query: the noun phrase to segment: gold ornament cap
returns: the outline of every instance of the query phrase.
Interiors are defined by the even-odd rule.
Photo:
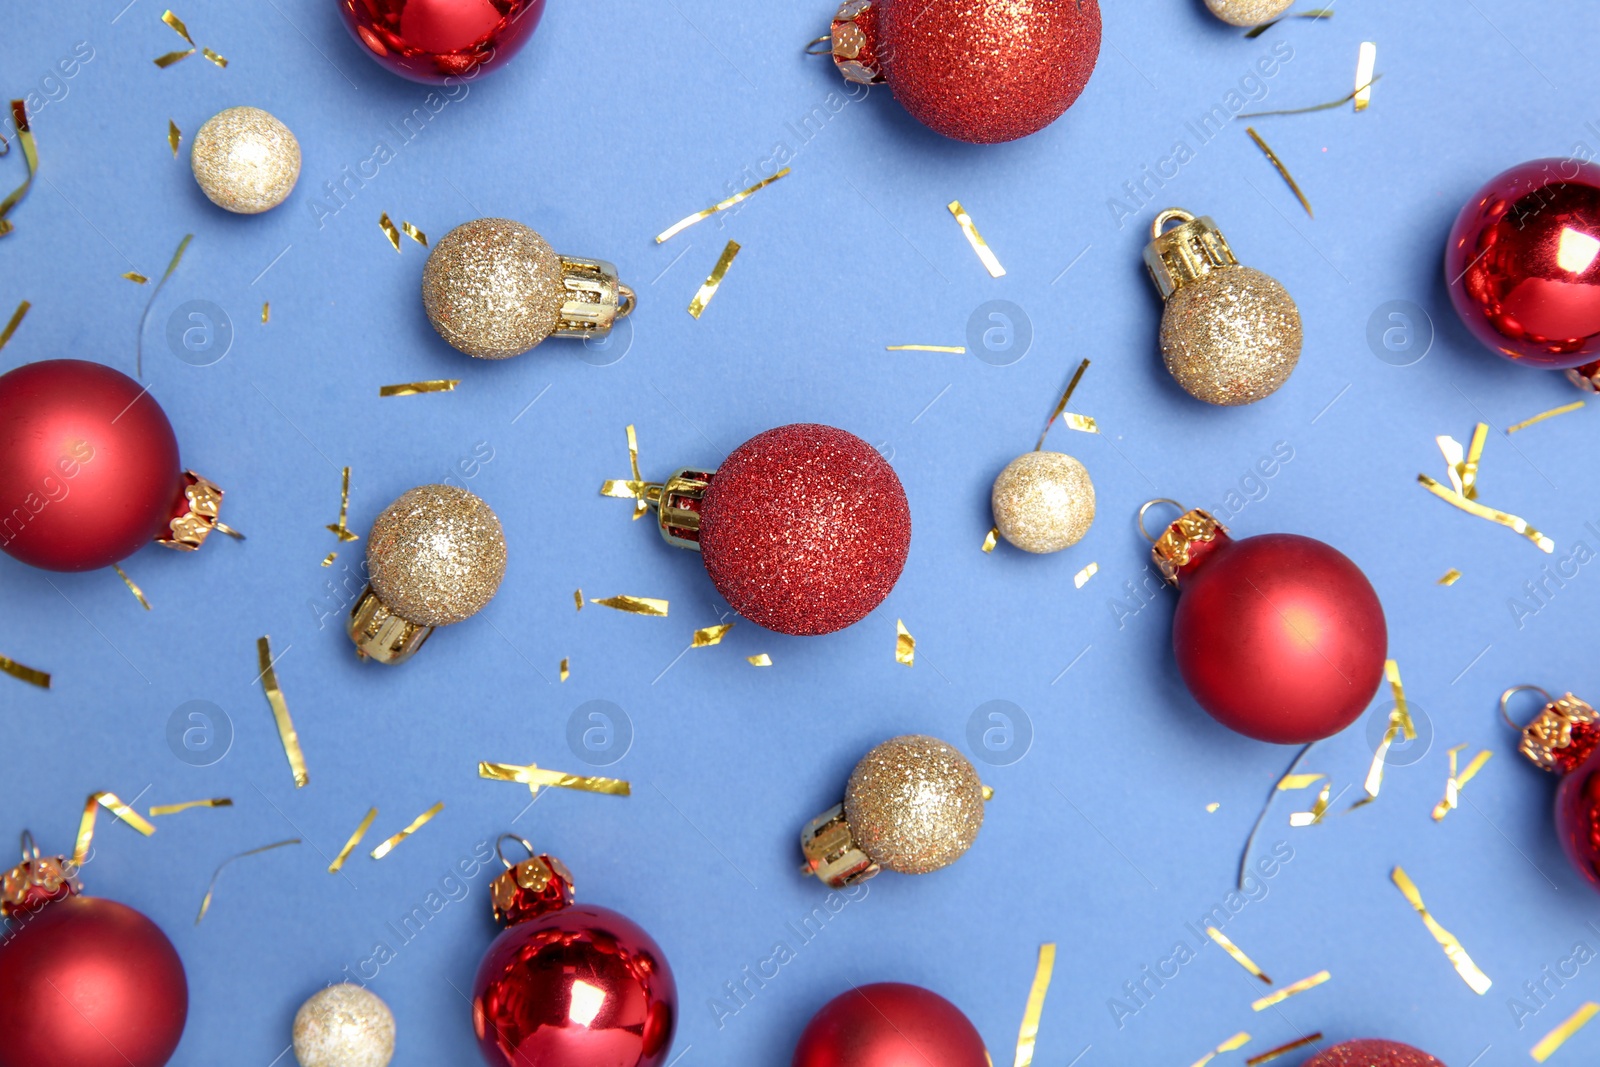
[[[496,853],[506,870],[491,882],[491,900],[495,918],[502,926],[511,926],[569,906],[575,898],[572,874],[560,860],[552,856],[536,853],[530,842],[514,834],[501,834],[497,842]],[[504,855],[503,846],[508,841],[516,842],[526,850],[529,857],[515,864]]]
[[[1556,699],[1538,686],[1523,685],[1510,688],[1500,696],[1500,708],[1503,719],[1520,733],[1519,752],[1541,769],[1558,774],[1568,773],[1587,760],[1600,743],[1600,712],[1570,692]],[[1545,698],[1545,704],[1531,721],[1520,728],[1511,720],[1506,709],[1508,699],[1522,691],[1536,692]]]
[[[199,549],[213,530],[228,528],[219,522],[220,510],[224,493],[218,486],[193,471],[187,470],[183,472],[182,495],[169,522],[170,536],[157,538],[157,543],[165,547],[182,551],[194,551]]]
[[[1210,216],[1196,217],[1183,209],[1168,208],[1157,215],[1152,225],[1152,239],[1144,251],[1144,261],[1151,278],[1164,301],[1179,289],[1217,270],[1239,265],[1226,239]],[[1165,228],[1172,222],[1180,223],[1169,230]]]
[[[1593,393],[1600,392],[1600,361],[1595,361],[1576,368],[1567,369],[1565,373],[1568,379],[1576,386],[1584,391]]]
[[[1159,504],[1170,504],[1182,509],[1182,505],[1175,501],[1164,498],[1147,502],[1140,510],[1138,520],[1141,533],[1152,543],[1152,561],[1167,583],[1177,587],[1185,568],[1196,562],[1207,552],[1229,541],[1226,528],[1209,513],[1201,509],[1189,509],[1168,525],[1159,537],[1152,537],[1145,525],[1145,516],[1149,509]]]
[[[20,919],[32,914],[49,903],[81,892],[77,864],[65,857],[47,857],[42,855],[31,834],[25,830],[21,837],[21,862],[0,876],[0,919]]]
[[[844,0],[830,25],[830,33],[813,43],[828,46],[828,51],[815,54],[830,54],[840,74],[848,81],[856,84],[871,85],[883,83],[886,79],[877,53],[878,24],[882,6],[880,0]]]
[[[386,665],[396,665],[408,659],[418,651],[432,634],[435,627],[422,625],[403,618],[385,605],[368,584],[352,610],[347,629],[360,657]]]
[[[704,495],[715,472],[682,468],[672,474],[665,483],[645,483],[641,499],[657,510],[658,528],[664,539],[676,547],[699,551],[700,511]]]

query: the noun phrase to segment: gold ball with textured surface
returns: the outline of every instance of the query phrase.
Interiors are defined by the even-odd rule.
[[[330,986],[308,998],[297,1011],[293,1026],[293,1050],[301,1067],[387,1067],[394,1053],[395,1022],[391,1011],[382,999],[360,986],[346,983]]]
[[[422,626],[442,626],[459,622],[479,612],[494,596],[505,573],[507,553],[501,524],[492,509],[476,495],[457,487],[434,484],[409,490],[382,512],[371,529],[367,552],[369,581],[380,601],[398,616]]]
[[[272,114],[254,107],[233,107],[216,114],[201,127],[193,141],[190,164],[198,184],[212,202],[233,213],[250,214],[265,212],[283,202],[295,186],[301,169],[301,150],[292,132]]]
[[[849,779],[845,801],[846,817],[858,846],[882,868],[909,874],[929,873],[954,862],[972,846],[984,818],[983,785],[970,762],[953,747],[937,738],[908,734],[879,744],[858,763]]]
[[[1219,405],[1244,405],[1263,399],[1281,387],[1297,365],[1302,345],[1302,327],[1296,305],[1282,285],[1265,273],[1246,266],[1231,266],[1205,275],[1178,288],[1167,300],[1160,330],[1160,344],[1168,371],[1188,393],[1203,401]]]
[[[422,292],[426,314],[437,332],[456,349],[476,358],[503,359],[522,354],[539,344],[558,328],[565,295],[561,259],[538,233],[516,221],[484,217],[451,230],[435,244],[423,271]]]
[[[1013,546],[1031,553],[1054,553],[1079,542],[1091,528],[1095,515],[1095,492],[1087,469],[1076,458],[1056,452],[1035,451],[1021,455],[1008,464],[994,482],[991,498],[994,521],[1002,537]]]
[[[1231,25],[1242,27],[1253,27],[1277,18],[1292,6],[1294,0],[1206,0],[1207,6],[1216,17]]]

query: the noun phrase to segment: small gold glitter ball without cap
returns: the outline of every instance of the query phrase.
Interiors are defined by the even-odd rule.
[[[878,745],[857,764],[848,781],[845,803],[846,818],[857,844],[881,867],[902,873],[923,874],[948,866],[966,852],[974,842],[984,817],[983,784],[969,761],[950,745],[933,737],[906,734]]]
[[[476,358],[503,359],[525,353],[549,337],[558,327],[565,291],[560,257],[540,235],[525,225],[506,219],[488,218],[471,221],[450,231],[434,245],[423,271],[422,294],[427,316],[438,333],[456,349]]]
[[[1207,6],[1214,15],[1228,24],[1241,27],[1253,27],[1275,19],[1292,6],[1294,0],[1206,0]]]
[[[254,107],[233,107],[216,114],[202,126],[194,138],[191,154],[192,170],[200,188],[212,202],[233,213],[258,214],[277,206],[289,196],[297,181],[301,167],[301,150],[292,132],[272,114]]]
[[[1029,553],[1054,553],[1079,542],[1091,528],[1095,515],[1095,492],[1086,467],[1074,457],[1054,452],[1035,451],[1019,456],[1006,466],[994,483],[991,500],[995,524],[1007,542]]]
[[[346,983],[328,987],[307,999],[297,1011],[293,1026],[293,1050],[301,1067],[386,1067],[393,1055],[395,1039],[395,1022],[391,1011],[382,999],[360,986]]]
[[[505,573],[507,553],[501,524],[492,509],[476,495],[451,485],[427,485],[407,491],[376,519],[369,536],[367,555],[370,583],[379,600],[395,614],[422,626],[441,626],[463,621],[480,611],[494,596]]]
[[[1296,305],[1283,286],[1267,274],[1247,266],[1231,266],[1203,276],[1178,288],[1167,300],[1160,329],[1160,345],[1168,371],[1187,392],[1206,403],[1228,406],[1248,404],[1264,399],[1283,385],[1297,365],[1302,345],[1302,326]]]

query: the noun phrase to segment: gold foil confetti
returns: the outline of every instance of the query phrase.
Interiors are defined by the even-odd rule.
[[[113,569],[121,578],[129,590],[136,598],[146,611],[152,610],[152,606],[141,589],[118,564],[112,564]]]
[[[1385,732],[1374,754],[1364,785],[1367,796],[1355,804],[1351,808],[1362,806],[1378,796],[1381,788],[1387,753],[1403,729],[1403,725],[1400,710],[1397,708],[1391,711]]]
[[[180,264],[189,245],[193,238],[194,234],[186,234],[179,243],[164,273],[150,294],[140,321],[136,344],[136,378],[142,378],[142,344],[148,317],[155,301],[166,283]]]
[[[1074,413],[1066,413],[1063,418],[1064,425],[1071,429],[1081,432],[1098,434],[1100,432],[1096,421],[1093,417]]]
[[[161,21],[167,25],[192,45],[196,44],[183,21],[169,9],[161,17]]]
[[[270,320],[270,302],[264,302],[262,306],[261,315],[261,324],[264,325],[268,324]]]
[[[1247,1067],[1256,1067],[1301,1048],[1321,1040],[1324,1035],[1319,1031],[1274,1048],[1250,1058],[1245,1061]]]
[[[1306,114],[1339,108],[1355,99],[1360,90],[1358,89],[1335,100],[1305,107],[1245,113],[1241,113],[1237,118],[1254,118]],[[1381,74],[1373,77],[1370,84],[1374,85],[1382,78]]]
[[[1395,866],[1391,874],[1392,880],[1419,915],[1434,938],[1441,947],[1457,972],[1475,993],[1483,996],[1493,983],[1474,963],[1457,938],[1438,923],[1427,910],[1418,889],[1401,867]]]
[[[966,354],[967,350],[965,346],[946,346],[911,344],[893,345],[886,346],[886,351],[912,351],[951,354]]]
[[[301,839],[295,838],[276,842],[230,856],[217,866],[213,874],[195,920],[195,925],[199,925],[207,913],[211,904],[218,879],[224,868],[237,860],[287,846],[302,844]]]
[[[1430,492],[1467,513],[1505,527],[1524,536],[1542,551],[1552,555],[1555,543],[1519,517],[1489,508],[1441,484],[1426,474],[1418,474],[1418,481]]]
[[[1320,823],[1330,804],[1331,782],[1324,784],[1310,811],[1290,813],[1289,823],[1291,827],[1304,827]]]
[[[1190,1067],[1204,1067],[1219,1054],[1237,1050],[1249,1042],[1251,1038],[1248,1032],[1241,1031],[1217,1045],[1217,1046],[1194,1063]]]
[[[1032,1067],[1038,1030],[1046,998],[1052,978],[1057,946],[1053,942],[1040,945],[1036,966],[1017,1040],[1013,1067]]]
[[[139,285],[147,284],[149,280],[148,277],[135,271],[129,271],[121,274],[120,277]]]
[[[1308,9],[1304,11],[1291,13],[1254,27],[1244,34],[1245,39],[1253,39],[1258,37],[1285,18],[1294,17],[1313,19],[1332,18],[1334,9],[1327,9]]]
[[[563,683],[569,679],[570,675],[570,663],[569,658],[561,658],[559,666],[559,680]]]
[[[1211,802],[1206,805],[1205,810],[1209,813],[1215,813],[1220,807],[1220,802]]]
[[[1097,562],[1092,562],[1078,571],[1074,578],[1074,584],[1076,589],[1082,589],[1087,582],[1098,573],[1099,569]]]
[[[381,386],[379,393],[380,397],[401,397],[433,393],[452,392],[460,383],[461,379],[436,379]]]
[[[1293,996],[1316,987],[1330,980],[1331,974],[1327,969],[1316,974],[1279,989],[1252,1002],[1252,1009],[1258,1012],[1282,1002]]]
[[[981,547],[984,553],[992,553],[998,542],[999,532],[998,525],[991,527],[984,540]]]
[[[730,240],[727,244],[708,278],[702,285],[688,307],[688,313],[694,318],[698,320],[718,291],[741,247],[737,242]]]
[[[281,741],[298,789],[308,784],[309,777],[299,739],[276,675],[268,635],[258,639],[258,652],[259,674],[265,695],[272,710]]]
[[[342,469],[341,492],[341,500],[338,521],[334,524],[328,524],[324,528],[336,535],[341,542],[349,543],[359,540],[359,536],[348,529],[347,523],[350,477],[351,469],[348,465]]]
[[[1358,61],[1355,76],[1354,111],[1359,112],[1366,110],[1370,104],[1377,48],[1374,42],[1367,41],[1360,44],[1358,52]]]
[[[668,617],[669,601],[664,599],[619,595],[605,598],[590,598],[589,603],[624,612],[653,617]]]
[[[1083,359],[1076,369],[1063,393],[1056,404],[1043,429],[1036,444],[1035,451],[1041,451],[1048,435],[1056,419],[1062,416],[1072,396],[1090,364],[1089,359]]]
[[[156,832],[156,828],[112,792],[101,791],[89,795],[85,802],[73,855],[74,865],[81,866],[87,861],[95,832],[98,810],[102,807],[109,809],[116,817],[147,838]]]
[[[1325,775],[1318,773],[1291,773],[1283,776],[1277,783],[1275,787],[1277,791],[1288,791],[1299,790],[1311,787],[1323,779]]]
[[[1586,401],[1579,400],[1562,406],[1545,411],[1507,427],[1505,432],[1509,435],[1554,417],[1579,410],[1586,406]]]
[[[1207,935],[1216,943],[1237,963],[1257,978],[1270,986],[1272,981],[1253,960],[1219,930],[1209,925],[1206,929]]]
[[[1457,583],[1462,577],[1462,572],[1455,568],[1451,568],[1442,576],[1437,580],[1436,584],[1445,587],[1450,587]]]
[[[626,428],[626,432],[632,477],[630,480],[618,480],[610,479],[603,481],[600,491],[603,496],[621,499],[630,499],[635,502],[633,517],[636,520],[649,511],[649,506],[646,502],[646,497],[650,487],[643,479],[639,468],[637,437],[635,427],[630,423]]]
[[[1593,1002],[1586,1002],[1568,1018],[1544,1036],[1530,1051],[1531,1058],[1539,1063],[1544,1063],[1572,1037],[1584,1027],[1600,1010],[1600,1004]]]
[[[902,620],[897,619],[897,630],[895,654],[896,663],[909,667],[914,666],[916,640],[906,628]]]
[[[379,223],[381,229],[397,253],[401,252],[400,232],[386,212],[382,212],[380,216]]]
[[[971,246],[992,278],[1004,277],[1006,271],[977,228],[970,215],[958,200],[953,200],[947,206]]]
[[[785,167],[774,175],[708,208],[684,218],[657,236],[654,241],[659,245],[701,221],[723,211],[738,205],[756,193],[791,173],[791,168]]]
[[[575,610],[581,612],[584,604],[584,597],[581,588],[577,588],[574,593]]]
[[[407,236],[424,247],[428,247],[428,240],[426,234],[413,224],[408,221],[402,221],[401,227],[402,231]]]
[[[182,135],[181,131],[174,121],[169,118],[169,126],[167,139],[174,159],[178,157],[180,147],[182,139]]]
[[[631,785],[628,781],[603,777],[573,775],[541,768],[534,764],[524,766],[500,763],[480,762],[477,769],[481,778],[494,781],[511,782],[528,785],[530,793],[536,796],[540,787],[557,787],[606,795],[626,797],[631,795]]]
[[[157,57],[153,61],[159,68],[165,69],[194,54],[196,50],[192,48],[184,50],[170,52]]]
[[[987,802],[994,798],[995,792],[993,788],[987,785],[983,785],[982,790],[982,796],[984,801]]]
[[[1465,498],[1476,501],[1477,495],[1476,483],[1482,456],[1490,427],[1485,423],[1481,422],[1476,425],[1464,460],[1460,470],[1463,487],[1460,491]]]
[[[1463,743],[1448,750],[1450,772],[1447,780],[1444,798],[1434,808],[1431,815],[1434,822],[1440,821],[1452,810],[1458,807],[1459,800],[1459,791],[1477,774],[1494,754],[1489,750],[1481,750],[1472,760],[1465,769],[1458,773],[1458,755],[1467,745]]]
[[[1447,435],[1441,435],[1434,438],[1446,462],[1447,475],[1454,490],[1459,493],[1464,492],[1465,488],[1461,472],[1464,466],[1464,450],[1458,441]]]
[[[418,816],[403,829],[380,844],[370,854],[372,859],[379,860],[391,853],[397,846],[437,816],[444,808],[444,802],[440,801]]]
[[[710,647],[719,644],[730,630],[734,627],[735,623],[726,623],[703,628],[695,631],[693,637],[691,647],[696,648]]]
[[[29,667],[0,654],[0,671],[29,684],[48,690],[51,684],[51,674]]]
[[[1253,127],[1247,127],[1246,132],[1280,174],[1309,216],[1314,218],[1314,213],[1308,200],[1289,171],[1276,154]]]
[[[768,667],[772,666],[772,661],[769,655],[764,653],[747,657],[747,661],[754,667]]]
[[[1393,698],[1396,706],[1395,711],[1406,740],[1415,740],[1417,735],[1410,713],[1397,661],[1393,659],[1387,659],[1384,666],[1384,674],[1391,687]]]
[[[331,566],[336,559],[338,555],[337,551],[330,551],[324,558],[321,563],[320,566],[324,568]]]
[[[233,807],[233,802],[231,798],[211,798],[184,802],[153,806],[148,809],[150,817],[160,817],[179,813],[196,808],[216,808]]]
[[[0,202],[0,238],[15,230],[9,218],[10,213],[30,190],[39,166],[36,141],[32,131],[24,100],[11,100],[10,105],[14,125],[22,148],[27,169],[27,174],[22,184]]]
[[[31,307],[31,303],[26,300],[22,300],[2,331],[0,329],[0,349],[4,348],[14,335]]]
[[[225,69],[228,64],[228,60],[208,47],[203,47],[201,51],[204,57],[219,67]]]
[[[336,857],[327,869],[329,874],[338,873],[368,831],[378,815],[379,811],[376,807],[371,807]]]

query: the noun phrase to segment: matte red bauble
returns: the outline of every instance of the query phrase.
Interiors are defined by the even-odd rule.
[[[442,83],[453,78],[469,78],[507,63],[533,34],[544,12],[546,0],[337,0],[345,24],[362,49],[394,73],[420,83]]]
[[[1300,745],[1336,734],[1363,713],[1382,679],[1387,645],[1386,623],[1379,599],[1363,572],[1343,554],[1319,540],[1291,534],[1267,534],[1235,541],[1209,513],[1191,509],[1170,525],[1152,547],[1156,566],[1180,593],[1174,617],[1173,646],[1180,674],[1195,700],[1221,724],[1257,740]]]
[[[24,365],[0,376],[0,503],[0,550],[30,565],[57,571],[81,571],[105,567],[122,560],[153,540],[171,548],[197,549],[217,523],[223,491],[200,476],[181,468],[176,438],[166,415],[149,391],[124,374],[100,364],[76,360],[48,360]]]
[[[1063,2],[1028,0],[845,0],[835,17],[827,41],[841,75],[860,85],[887,82],[898,101],[918,120],[944,136],[971,143],[1007,142],[1032,134],[1058,119],[1079,97],[1095,67],[1101,43],[1101,18],[1097,0]]]
[[[506,926],[485,954],[476,975],[472,999],[474,1029],[484,1061],[492,1067],[658,1067],[667,1061],[678,1014],[675,981],[662,950],[644,930],[621,914],[595,905],[573,905],[572,876],[557,858],[534,854],[528,842],[506,834],[500,841],[519,840],[531,857],[514,866],[501,855],[508,868],[491,886],[495,917]]]
[[[636,486],[639,497],[658,508],[660,530],[670,544],[699,551],[715,587],[738,614],[770,630],[792,635],[816,635],[834,632],[863,619],[889,595],[901,573],[911,544],[910,510],[902,485],[890,465],[866,441],[842,430],[817,424],[794,424],[767,431],[744,443],[715,471],[680,469],[664,484],[610,483]]]
[[[1571,864],[1594,888],[1600,891],[1600,712],[1570,692],[1557,699],[1535,686],[1517,686],[1503,693],[1500,700],[1502,715],[1515,728],[1505,710],[1508,699],[1520,691],[1538,692],[1546,701],[1538,715],[1521,730],[1520,752],[1540,768],[1561,776],[1554,807],[1554,824],[1559,841]]]
[[[1505,358],[1539,368],[1576,368],[1600,357],[1600,165],[1571,159],[1541,159],[1511,168],[1490,181],[1464,205],[1451,231],[1445,259],[1446,278],[1452,302],[1464,323],[1479,340]]]
[[[957,1007],[939,995],[915,985],[899,983],[877,983],[854,988],[827,1003],[808,1023],[797,1045],[791,1067],[987,1067],[989,1062],[983,1042],[974,1026]]]
[[[1302,1067],[1445,1067],[1442,1061],[1418,1049],[1402,1043],[1379,1039],[1361,1039],[1342,1043],[1325,1050],[1306,1062]]]
[[[180,958],[163,932],[140,912],[114,901],[78,896],[75,867],[62,858],[42,858],[25,834],[23,863],[5,875],[0,897],[0,916],[12,920],[13,928],[0,931],[0,1067],[38,1067],[47,1063],[80,1067],[164,1067],[182,1036],[188,1009],[187,981]]]

